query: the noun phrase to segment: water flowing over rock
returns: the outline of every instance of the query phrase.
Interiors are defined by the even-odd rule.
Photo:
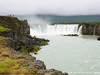
[[[31,29],[31,35],[55,35],[60,34],[58,35],[63,34],[78,34],[78,24],[56,24],[54,25],[33,25],[33,27]]]
[[[100,35],[100,24],[98,23],[84,23],[86,24],[81,24],[82,28],[82,34],[85,35]]]
[[[32,36],[37,35],[62,35],[60,34],[65,35],[70,34],[85,35],[100,35],[100,24],[98,23],[78,23],[80,24],[76,23],[78,24],[56,24],[52,25],[48,24],[44,25],[37,24],[33,24],[33,25],[30,30],[31,32],[30,33]]]

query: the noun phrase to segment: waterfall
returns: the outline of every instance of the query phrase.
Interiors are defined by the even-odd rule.
[[[95,24],[93,32],[93,36],[95,36],[96,29],[96,25]]]
[[[82,35],[82,25],[81,25],[78,30],[78,35]]]
[[[76,24],[58,24],[52,25],[46,24],[48,25],[32,25],[34,26],[30,29],[31,35],[54,35],[67,34],[79,34],[79,32],[81,31],[80,27],[78,32],[78,26],[80,25]],[[82,27],[81,26],[81,28],[82,28]]]
[[[93,39],[97,38],[96,37],[95,33],[96,35],[96,29],[97,25],[94,26],[93,35]]]

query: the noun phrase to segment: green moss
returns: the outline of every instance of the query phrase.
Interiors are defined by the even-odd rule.
[[[23,53],[29,53],[27,47],[25,46],[16,46],[16,50]]]
[[[34,45],[33,48],[35,51],[36,53],[40,48],[40,46],[36,45]]]
[[[0,61],[0,72],[14,72],[12,71],[16,69],[20,66],[19,65],[16,60],[11,59],[9,58],[4,59],[6,60]]]
[[[0,26],[0,32],[6,32],[10,31],[10,29],[2,26]]]
[[[66,35],[62,35],[65,36],[78,36],[78,34],[64,34]]]
[[[7,40],[9,40],[9,38],[1,36],[0,37],[0,50],[9,50],[11,48],[6,47],[7,43]]]
[[[26,67],[30,65],[26,63],[21,66]]]
[[[34,45],[32,46],[16,46],[16,50],[21,52],[24,53],[28,53],[32,52],[35,53],[39,51],[41,49],[39,45]]]
[[[28,70],[30,71],[28,72],[33,73],[37,73],[38,69],[36,68],[32,68]]]
[[[44,45],[48,45],[48,42],[44,41],[41,41],[40,45],[43,46]]]

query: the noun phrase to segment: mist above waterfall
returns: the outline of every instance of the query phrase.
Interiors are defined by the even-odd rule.
[[[34,15],[34,16],[28,19],[29,23],[40,24],[50,24],[51,23],[49,19],[46,19],[40,18]]]
[[[57,22],[55,20],[51,20],[55,18],[53,17],[52,19],[49,15],[49,17],[38,16],[36,15],[32,15],[30,16],[18,16],[20,20],[21,19],[27,19],[30,27],[30,33],[32,36],[37,35],[54,35],[69,34],[78,34],[78,29],[79,27],[78,26],[80,25],[76,24],[56,24],[52,25],[53,22]]]
[[[35,17],[29,18],[28,17],[28,22],[31,28],[34,28],[35,25],[43,25],[41,26],[52,23],[49,21],[51,20],[46,20],[33,16]]]
[[[40,35],[41,33],[45,33],[45,32],[47,29],[47,24],[51,24],[50,20],[49,19],[45,19],[37,17],[38,16],[33,15],[32,17],[28,16],[29,17],[24,16],[26,17],[23,17],[23,19],[27,19],[30,27],[30,32],[32,33],[29,33],[33,36],[34,35],[38,35],[36,34]]]
[[[29,25],[31,30],[35,30],[39,28],[40,27],[41,27],[45,28],[47,24],[51,24],[51,23],[50,19],[45,19],[38,17],[35,15],[24,15],[26,16],[19,15],[21,16],[16,16],[20,19],[24,19],[22,20],[27,19]],[[43,28],[43,30],[44,30],[44,29]]]

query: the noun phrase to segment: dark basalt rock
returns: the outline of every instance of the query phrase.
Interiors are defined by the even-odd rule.
[[[66,35],[62,35],[65,36],[78,36],[78,34],[64,34]]]
[[[97,23],[85,23],[83,24],[82,25],[82,34],[85,35],[100,35],[100,24],[99,23],[95,24]]]
[[[100,41],[100,37],[99,37],[96,39]]]
[[[15,59],[24,59],[24,62],[21,63],[24,63],[22,67],[25,66],[26,66],[27,69],[36,68],[37,68],[37,69],[36,73],[32,74],[26,74],[29,75],[69,75],[66,73],[62,73],[61,71],[53,70],[54,69],[50,70],[47,70],[45,65],[44,62],[40,61],[41,60],[37,60],[35,59],[37,58],[33,57],[27,53],[24,53],[18,52],[19,48],[24,47],[23,51],[25,49],[30,49],[28,48],[32,49],[34,45],[38,45],[36,48],[37,50],[38,46],[46,45],[48,43],[45,43],[50,41],[48,40],[46,40],[42,38],[41,40],[41,38],[31,37],[30,34],[30,30],[29,26],[26,19],[25,21],[24,19],[24,21],[17,19],[19,18],[8,16],[0,16],[0,25],[1,25],[7,28],[11,29],[11,31],[5,32],[0,32],[0,36],[4,36],[9,38],[10,39],[6,40],[7,42],[5,46],[9,47],[13,50],[5,50],[7,51],[11,51],[11,53],[8,57],[6,54],[7,57]],[[32,51],[31,49],[30,51]],[[18,51],[15,51],[16,50]]]
[[[32,49],[34,45],[39,45],[39,46],[48,44],[45,42],[49,42],[49,40],[42,39],[34,37],[33,38],[30,34],[30,28],[28,24],[27,20],[19,20],[18,18],[10,16],[0,16],[0,26],[2,26],[10,29],[10,31],[6,32],[0,32],[0,35],[3,36],[7,37],[12,38],[13,42],[12,43],[11,42],[10,44],[11,40],[8,45],[12,47],[18,51],[19,47],[17,46],[22,46],[20,47],[25,46],[29,47],[28,46],[30,47],[28,48]],[[33,50],[31,50],[29,50],[31,51]],[[13,43],[13,46],[12,44]]]
[[[53,69],[50,69],[46,70],[42,70],[38,71],[39,74],[46,75],[68,75],[68,73],[63,73],[60,71]]]
[[[2,32],[0,35],[4,36],[9,37],[15,40],[23,39],[26,35],[29,36],[30,34],[30,30],[27,20],[22,20],[24,21],[17,19],[19,18],[8,16],[0,16],[0,23],[1,21],[0,25],[1,25],[10,29],[12,30],[8,32]]]
[[[84,24],[86,25],[82,25],[82,34],[85,35],[93,35],[94,31],[95,25],[94,25]]]
[[[39,69],[46,69],[46,66],[43,64],[45,63],[39,60],[36,60],[33,62],[35,67]]]
[[[7,43],[6,42],[6,47],[14,48],[15,46],[15,40],[14,40],[10,38],[9,39],[5,39],[5,40]]]
[[[26,62],[27,66],[28,64],[28,68],[37,68],[38,70],[45,69],[46,69],[46,67],[43,61],[37,60],[29,60],[27,61]]]

